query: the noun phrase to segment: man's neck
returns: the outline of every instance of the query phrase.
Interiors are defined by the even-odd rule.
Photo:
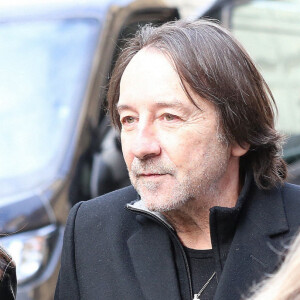
[[[190,213],[186,213],[182,210],[171,211],[163,213],[170,223],[172,224],[176,231],[179,238],[184,246],[193,249],[211,249],[211,244],[209,222],[209,208],[207,209],[201,209],[201,211],[194,211],[195,215]]]
[[[238,177],[233,180],[226,181],[210,194],[205,195],[199,199],[195,199],[188,202],[183,206],[181,208],[163,213],[165,216],[175,229],[179,238],[183,244],[185,246],[192,249],[196,249],[200,250],[212,248],[211,242],[209,218],[210,208],[215,206],[228,207],[234,207],[236,204],[240,190],[240,182]]]

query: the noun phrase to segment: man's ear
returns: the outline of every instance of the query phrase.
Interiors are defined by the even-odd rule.
[[[235,157],[240,157],[247,153],[250,147],[251,146],[247,143],[242,143],[241,145],[235,142],[232,144],[231,151],[231,155]]]

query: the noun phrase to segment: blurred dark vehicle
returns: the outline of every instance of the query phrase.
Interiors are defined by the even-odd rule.
[[[299,16],[300,12],[300,0],[219,0],[211,2],[211,7],[204,12],[199,17],[205,16],[211,18],[218,19],[225,26],[230,29],[247,50],[255,61],[271,89],[277,104],[278,112],[277,128],[287,137],[282,154],[289,165],[289,182],[300,184],[300,20]]]
[[[71,205],[78,202],[123,186],[129,183],[117,136],[110,126],[105,111],[101,108],[105,101],[106,87],[111,69],[123,43],[125,38],[130,36],[142,25],[149,22],[157,24],[178,18],[177,10],[166,6],[159,1],[95,1],[79,1],[62,1],[56,4],[43,1],[26,7],[7,5],[0,9],[0,191],[0,242],[12,255],[17,265],[18,287],[18,300],[37,299],[43,300],[52,299],[57,278],[64,226]]]

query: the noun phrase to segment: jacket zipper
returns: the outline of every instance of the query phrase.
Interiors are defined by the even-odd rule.
[[[189,288],[190,296],[191,300],[193,299],[192,284],[191,276],[189,268],[188,260],[183,247],[179,239],[174,230],[158,217],[151,213],[140,209],[135,208],[132,206],[126,206],[127,209],[133,212],[139,213],[146,216],[151,218],[151,219],[164,226],[168,231],[174,238],[178,245],[183,258],[184,263],[187,275]]]

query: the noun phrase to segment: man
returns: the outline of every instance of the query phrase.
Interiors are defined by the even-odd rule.
[[[226,30],[214,23],[204,20],[195,22],[178,21],[155,28],[146,25],[128,44],[121,54],[111,79],[108,95],[109,106],[113,122],[120,130],[123,153],[133,187],[129,187],[90,201],[77,204],[71,211],[66,228],[61,269],[56,292],[56,299],[151,299],[155,300],[178,299],[240,299],[245,296],[252,285],[278,266],[278,253],[296,232],[300,222],[300,188],[284,183],[287,168],[281,157],[281,138],[274,128],[273,97],[267,85],[245,51]]]

